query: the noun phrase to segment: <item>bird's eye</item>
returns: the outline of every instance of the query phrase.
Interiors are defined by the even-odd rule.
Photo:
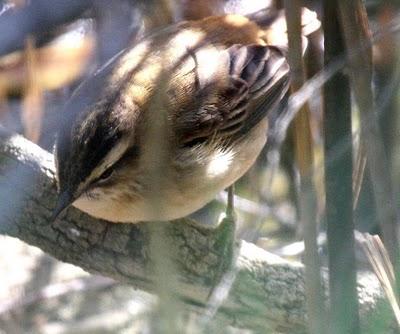
[[[109,168],[107,169],[102,173],[98,179],[98,181],[105,181],[109,179],[113,174],[114,173],[114,169],[113,168]]]

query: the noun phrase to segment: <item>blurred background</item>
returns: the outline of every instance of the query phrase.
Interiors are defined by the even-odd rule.
[[[79,84],[115,54],[147,35],[172,23],[187,19],[196,19],[212,15],[227,13],[251,14],[266,8],[272,10],[284,7],[283,1],[263,0],[179,0],[173,1],[157,0],[69,0],[2,0],[0,4],[0,124],[10,130],[21,134],[48,151],[52,151],[56,133],[62,121],[63,106]],[[150,333],[149,314],[156,297],[103,277],[90,275],[72,265],[61,263],[38,250],[12,238],[0,236],[0,333]],[[301,162],[306,153],[296,148],[295,140],[299,140],[298,133],[291,127],[283,143],[274,137],[279,129],[271,132],[268,144],[255,165],[236,185],[235,205],[238,218],[238,236],[282,257],[302,261],[304,257],[303,226],[300,222]],[[398,114],[398,87],[399,83],[398,56],[398,1],[365,1],[371,30],[380,34],[373,46],[374,75],[373,80],[377,114],[388,161],[396,208],[400,208],[399,186],[400,182],[400,134]],[[306,172],[315,185],[315,216],[318,226],[318,252],[323,265],[327,265],[324,170],[324,139],[321,90],[317,85],[309,101],[310,130],[308,139],[312,145],[313,168]],[[362,154],[354,154],[354,220],[357,231],[381,234],[369,172],[364,174],[365,160]],[[307,79],[319,73],[323,65],[323,34],[319,30],[310,36],[305,65]],[[222,193],[218,198],[192,217],[205,224],[216,224],[221,213],[225,210],[226,194]],[[350,147],[359,148],[360,121],[358,110],[354,108],[352,128],[354,140],[343,140],[328,158],[334,162]],[[321,1],[303,1],[303,5],[314,11],[321,17]],[[357,245],[356,250],[357,260],[361,268],[368,268],[367,260]],[[244,330],[225,329],[229,332],[246,333]]]

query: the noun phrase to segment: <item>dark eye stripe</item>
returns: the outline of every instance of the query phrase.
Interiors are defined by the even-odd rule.
[[[118,161],[117,163],[118,163],[123,160],[130,159],[134,159],[138,157],[140,152],[139,146],[137,145],[133,145],[125,151],[125,152]]]
[[[99,184],[107,181],[113,174],[115,170],[114,165],[105,170],[101,175],[93,180],[90,184],[90,186],[95,186],[99,185]]]
[[[105,170],[98,179],[103,181],[104,180],[108,179],[113,173],[114,171],[114,169],[112,165],[111,167]]]
[[[139,155],[139,149],[138,145],[134,145],[128,149],[127,150],[116,162],[104,171],[101,175],[91,182],[92,186],[93,185],[100,182],[104,182],[108,180],[113,175],[114,171],[126,161],[129,160],[136,159]]]

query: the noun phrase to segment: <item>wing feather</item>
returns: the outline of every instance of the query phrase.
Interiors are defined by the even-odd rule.
[[[219,55],[215,60],[218,66],[213,65],[219,71],[208,71],[206,78],[203,72],[198,74],[204,84],[199,85],[195,91],[192,104],[189,109],[180,113],[175,124],[181,146],[189,146],[207,142],[215,138],[224,138],[225,143],[234,140],[239,140],[259,122],[278,107],[289,88],[289,67],[283,52],[279,47],[258,45],[234,45],[227,49],[219,51]],[[197,69],[205,68],[204,64]]]

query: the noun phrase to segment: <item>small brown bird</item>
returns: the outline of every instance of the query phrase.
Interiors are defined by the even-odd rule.
[[[93,216],[113,222],[130,222],[176,219],[188,215],[212,200],[217,193],[231,185],[249,169],[265,144],[268,127],[268,115],[277,110],[289,87],[289,67],[281,47],[267,45],[265,31],[247,18],[239,15],[227,15],[179,23],[149,36],[131,48],[124,51],[80,87],[70,100],[66,113],[67,117],[58,135],[55,150],[59,198],[55,212],[56,216],[71,204]]]

